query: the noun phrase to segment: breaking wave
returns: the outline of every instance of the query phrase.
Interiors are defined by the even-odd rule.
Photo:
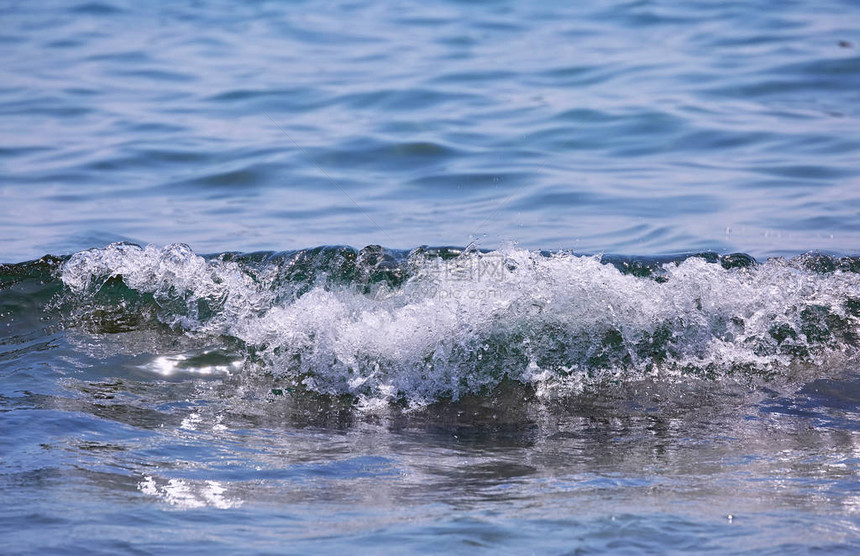
[[[816,254],[759,262],[743,254],[719,256],[712,253],[660,258],[581,256],[566,252],[537,252],[510,246],[494,251],[426,247],[397,252],[374,246],[364,248],[328,247],[281,253],[224,254],[202,257],[183,244],[163,247],[115,244],[69,256],[0,267],[0,292],[9,293],[28,281],[40,281],[52,300],[47,309],[60,316],[64,327],[105,335],[156,330],[199,346],[190,352],[158,354],[162,365],[277,377],[286,387],[333,395],[349,395],[363,403],[401,402],[419,404],[489,391],[504,381],[522,382],[540,395],[575,392],[602,384],[654,378],[661,380],[774,380],[860,355],[860,259]]]

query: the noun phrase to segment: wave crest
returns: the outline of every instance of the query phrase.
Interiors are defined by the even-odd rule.
[[[90,300],[83,315],[111,307],[113,318],[133,315],[197,338],[230,338],[238,341],[247,372],[271,373],[297,387],[334,395],[350,394],[366,400],[424,402],[484,391],[507,379],[534,386],[539,393],[575,391],[600,382],[691,376],[709,378],[787,376],[795,366],[819,363],[826,357],[856,357],[860,343],[860,275],[853,271],[853,260],[811,254],[790,260],[772,259],[760,264],[745,255],[718,256],[709,254],[662,260],[547,253],[509,247],[493,251],[420,248],[406,253],[373,246],[361,249],[330,247],[286,253],[226,254],[205,258],[183,245],[159,247],[116,244],[74,255],[62,266],[61,280],[77,300]]]

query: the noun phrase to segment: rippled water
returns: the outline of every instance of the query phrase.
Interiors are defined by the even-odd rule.
[[[853,2],[576,2],[336,2],[0,2],[0,450],[0,535],[4,553],[118,553],[577,553],[588,552],[853,553],[860,549],[860,257],[860,12]]]
[[[11,262],[121,239],[161,243],[184,241],[199,251],[305,248],[324,244],[383,245],[402,249],[424,244],[466,244],[478,238],[489,248],[508,238],[534,248],[645,254],[710,249],[748,252],[757,257],[819,249],[855,252],[860,235],[858,174],[860,65],[857,8],[850,2],[789,3],[776,10],[769,2],[592,2],[564,3],[336,2],[312,3],[205,2],[201,3],[6,3],[3,19],[0,89],[4,209],[0,217],[1,260]]]

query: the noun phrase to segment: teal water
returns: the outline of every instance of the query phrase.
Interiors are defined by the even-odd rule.
[[[578,3],[336,2],[0,2],[0,539],[3,553],[690,553],[855,553],[860,547],[860,249],[860,10],[853,2],[584,2]]]

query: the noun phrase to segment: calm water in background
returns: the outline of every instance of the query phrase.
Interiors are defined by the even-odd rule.
[[[563,3],[463,2],[0,2],[0,263],[19,263],[52,254],[40,263],[0,265],[0,539],[4,552],[425,552],[562,553],[602,551],[805,552],[814,547],[852,552],[860,548],[860,377],[860,261],[842,257],[860,252],[860,7],[854,2],[593,2]],[[631,268],[565,255],[550,259],[524,249],[633,255]],[[468,245],[500,250],[498,269],[491,254],[407,251],[421,245]],[[649,259],[649,255],[746,252],[752,259]],[[121,246],[65,257],[117,241],[190,245],[143,250]],[[318,245],[374,245],[405,251],[311,250]],[[304,250],[202,259],[194,254],[259,251]],[[814,250],[836,256],[766,262]]]
[[[533,248],[642,254],[711,249],[741,250],[759,257],[817,249],[856,252],[860,231],[858,91],[860,87],[859,14],[854,2],[786,3],[776,9],[770,2],[596,2],[520,4],[511,2],[319,2],[88,3],[4,2],[0,56],[3,209],[0,215],[0,261],[13,262],[124,238],[153,243],[186,242],[199,252],[302,248],[325,244],[382,245],[399,248],[444,244],[465,245],[474,238],[491,248],[508,239]],[[296,143],[339,185],[333,185]]]

